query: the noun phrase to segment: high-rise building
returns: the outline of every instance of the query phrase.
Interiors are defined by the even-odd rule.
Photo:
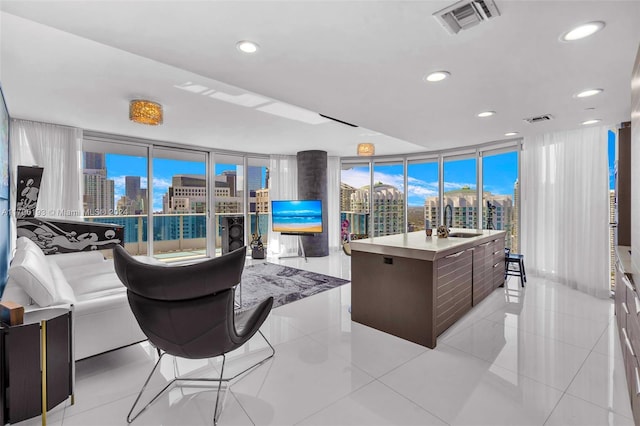
[[[247,172],[248,190],[249,192],[258,190],[263,188],[262,181],[262,167],[258,166],[248,166]]]
[[[92,170],[106,169],[105,155],[104,153],[88,152],[84,152],[84,169],[94,169]]]
[[[615,248],[616,244],[615,237],[615,228],[610,226],[609,229],[609,239],[610,261],[610,280],[612,288],[616,287],[615,286],[615,263],[616,253]],[[615,194],[615,190],[609,190],[609,197],[610,223],[612,224],[617,222],[616,215],[616,207],[615,202],[616,198]]]
[[[132,200],[136,200],[140,195],[141,183],[140,185],[141,180],[140,176],[125,176],[125,193],[126,197]]]
[[[341,183],[340,188],[340,210],[344,212],[350,211],[352,210],[351,203],[351,195],[356,192],[356,188],[345,183]]]
[[[238,187],[238,179],[236,171],[228,170],[219,175],[215,177],[217,181],[220,177],[222,181],[227,183],[230,190],[230,196],[235,197],[239,195],[237,192],[243,190]]]
[[[96,170],[84,170],[83,176],[84,186],[83,204],[85,216],[114,215],[114,181],[106,178],[104,174],[100,171],[93,173]]]
[[[206,213],[207,196],[206,183],[206,177],[203,175],[174,175],[172,178],[172,186],[169,187],[167,192],[163,197],[163,213]]]
[[[107,171],[105,167],[105,153],[85,152],[84,157],[83,182],[84,186],[83,201],[84,215],[88,216],[111,215],[115,214],[114,209],[114,181],[107,178]]]
[[[474,229],[478,227],[477,194],[475,189],[466,186],[460,189],[449,191],[444,193],[444,206],[450,205],[452,208],[452,218],[447,217],[447,225],[451,222],[451,227],[458,228],[467,228]],[[488,210],[486,202],[489,201],[495,208],[492,214],[493,218],[493,229],[502,230],[507,231],[505,244],[509,247],[512,247],[513,205],[512,199],[510,195],[495,195],[489,192],[483,192],[483,215],[485,222],[481,228],[487,228],[487,224]],[[436,196],[425,199],[425,219],[432,220],[439,217],[439,198]],[[431,222],[432,226],[439,222]]]
[[[404,194],[396,188],[387,184],[378,183],[374,185],[373,196],[373,230],[374,236],[379,236],[390,235],[404,232]],[[369,187],[368,185],[356,190],[351,194],[350,199],[351,210],[344,213],[343,219],[349,220],[352,234],[368,234],[369,196]]]
[[[256,211],[260,213],[267,213],[270,211],[269,200],[270,202],[269,195],[269,189],[265,188],[266,189],[260,189],[256,191]]]

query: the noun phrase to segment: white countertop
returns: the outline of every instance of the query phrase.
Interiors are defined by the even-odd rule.
[[[377,254],[390,255],[427,260],[434,260],[496,238],[500,237],[504,238],[505,231],[466,229],[452,228],[450,233],[481,233],[482,235],[476,237],[464,238],[454,237],[440,238],[435,235],[427,237],[425,231],[421,231],[350,241],[351,250]]]

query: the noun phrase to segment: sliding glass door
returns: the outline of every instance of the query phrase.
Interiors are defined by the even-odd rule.
[[[133,144],[124,144],[93,141],[85,141],[83,149],[83,208],[85,221],[120,225],[124,227],[124,248],[133,255],[147,255],[147,213],[148,201],[146,193],[147,183],[147,147]],[[137,197],[132,197],[129,190],[132,185],[136,185],[139,190]],[[111,258],[111,250],[104,250],[102,255]]]
[[[207,226],[207,210],[208,200],[206,166],[207,153],[193,151],[162,148],[153,148],[152,177],[152,197],[148,207],[153,213],[153,257],[164,260],[186,260],[206,256]],[[132,199],[147,198],[147,190],[142,188],[134,181],[127,184],[127,190]]]
[[[218,154],[213,157],[215,161],[214,178],[215,222],[216,229],[215,247],[216,257],[246,245],[244,216],[245,196],[245,176],[244,157],[240,156]]]

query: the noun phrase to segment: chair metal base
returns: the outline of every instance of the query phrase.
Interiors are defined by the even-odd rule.
[[[174,364],[174,379],[172,380],[152,398],[150,402],[146,405],[132,417],[132,413],[136,407],[150,380],[156,371],[162,359],[167,353],[165,352],[161,353],[158,349],[159,358],[142,387],[138,395],[127,416],[127,423],[132,423],[166,391],[175,383],[179,386],[181,382],[218,382],[217,393],[213,421],[214,425],[217,425],[220,413],[218,409],[221,387],[223,382],[229,382],[264,363],[275,355],[275,350],[271,344],[266,338],[261,331],[258,331],[268,345],[271,350],[271,354],[263,359],[231,377],[224,378],[224,370],[226,359],[224,353],[222,356],[223,360],[219,378],[204,378],[178,377],[177,370]]]

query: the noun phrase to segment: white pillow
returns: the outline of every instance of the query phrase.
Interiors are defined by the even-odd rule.
[[[49,262],[49,266],[52,277],[54,282],[56,295],[53,304],[57,305],[67,303],[71,304],[76,302],[74,291],[68,282],[64,274],[59,266],[54,262]]]
[[[48,263],[44,257],[44,253],[41,257],[32,250],[26,249],[16,251],[8,272],[10,277],[21,286],[24,291],[41,307],[49,306],[55,301],[57,297],[54,280],[51,274]]]

